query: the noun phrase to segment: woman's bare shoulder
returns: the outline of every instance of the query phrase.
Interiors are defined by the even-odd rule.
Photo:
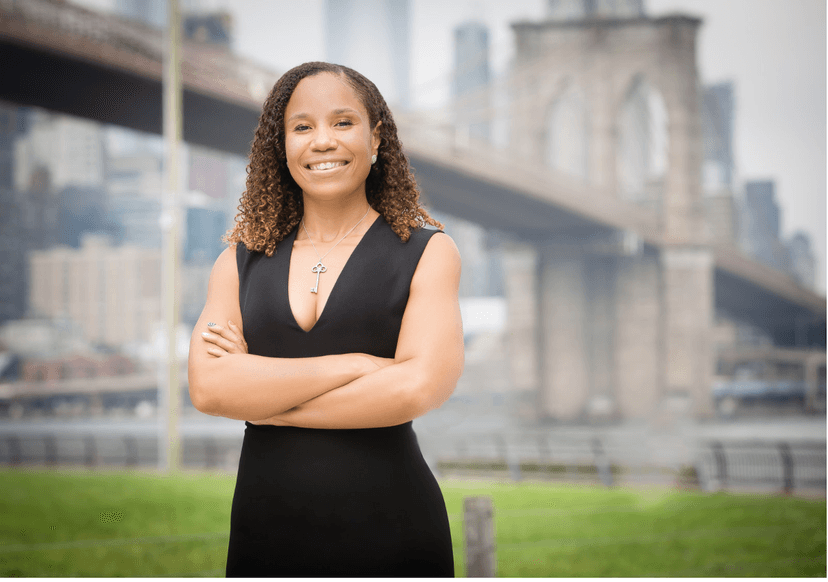
[[[431,236],[423,252],[412,280],[412,290],[421,287],[432,287],[437,282],[445,283],[449,289],[459,282],[461,266],[461,260],[459,250],[451,237],[443,232],[438,232]]]
[[[238,289],[238,272],[236,255],[238,247],[234,244],[223,250],[214,263],[211,273],[208,291],[208,296],[215,286],[234,286]]]
[[[458,247],[452,238],[447,234],[441,231],[434,234],[429,240],[424,251],[423,256],[427,261],[436,261],[447,264],[445,266],[455,266],[459,269],[460,261],[460,255]]]

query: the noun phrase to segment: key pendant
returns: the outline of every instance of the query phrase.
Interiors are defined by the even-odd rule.
[[[320,261],[312,268],[312,272],[316,273],[317,277],[316,281],[316,285],[309,291],[316,294],[318,290],[319,277],[321,273],[325,272],[327,269],[325,265]]]

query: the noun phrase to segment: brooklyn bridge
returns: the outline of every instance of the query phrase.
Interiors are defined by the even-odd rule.
[[[826,298],[739,250],[731,233],[720,231],[704,204],[701,180],[702,151],[696,49],[700,20],[683,16],[606,23],[516,23],[517,54],[512,72],[502,84],[471,93],[449,117],[404,110],[395,119],[425,198],[431,207],[507,234],[504,269],[511,382],[520,389],[536,392],[539,416],[564,420],[588,417],[600,408],[622,418],[648,418],[670,400],[684,399],[697,419],[713,415],[711,384],[715,369],[741,359],[784,360],[806,367],[809,403],[815,405],[819,369],[824,376]],[[155,29],[67,4],[40,0],[0,0],[0,58],[4,64],[0,100],[158,134],[162,132],[162,33]],[[185,142],[247,156],[263,100],[279,74],[228,52],[186,42],[183,47],[183,135]],[[666,120],[662,149],[658,171],[636,183],[618,162],[626,102],[641,91],[656,96]],[[584,137],[590,146],[557,168],[545,163],[547,137],[538,122],[558,97],[589,103],[591,121]],[[716,314],[763,329],[775,344],[760,351],[716,350],[714,332]],[[473,128],[511,119],[506,142],[495,144]],[[5,390],[39,390],[45,387],[16,385]],[[505,105],[497,105],[504,90],[508,95]]]

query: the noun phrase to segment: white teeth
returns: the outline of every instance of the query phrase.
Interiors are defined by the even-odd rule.
[[[345,162],[339,161],[341,162],[330,162],[312,165],[309,165],[309,169],[314,170],[323,170],[332,169],[332,168],[345,165]]]

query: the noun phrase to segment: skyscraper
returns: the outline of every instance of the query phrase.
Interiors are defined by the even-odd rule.
[[[0,322],[23,317],[27,309],[27,259],[31,251],[44,248],[54,243],[57,235],[57,200],[53,193],[49,170],[40,165],[27,174],[25,181],[19,180],[16,156],[21,141],[25,140],[31,129],[33,116],[33,111],[10,104],[0,103]]]
[[[115,12],[119,15],[134,20],[139,21],[157,28],[162,28],[166,26],[166,1],[162,0],[116,0]]]
[[[718,244],[734,244],[738,218],[733,192],[735,165],[733,153],[734,109],[735,104],[733,86],[729,81],[704,87],[701,94],[700,112],[704,155],[702,169],[702,184],[704,197],[705,219],[712,241]]]
[[[58,191],[68,186],[83,187],[102,187],[105,179],[105,144],[103,127],[97,122],[42,110],[33,110],[29,116],[27,132],[16,140],[14,155],[15,184],[18,190],[25,190],[30,183],[34,173],[41,169],[47,169],[52,187]]]
[[[360,72],[376,85],[389,105],[407,108],[410,102],[410,0],[325,0],[325,27],[326,59],[330,62],[347,66]]]
[[[11,104],[0,103],[0,322],[22,316],[25,303],[25,279],[21,276],[24,270],[26,246],[20,231],[22,208],[25,202],[23,195],[15,188],[14,163],[15,141],[26,130],[21,108]]]
[[[186,236],[184,242],[184,260],[190,262],[212,264],[222,251],[224,247],[221,238],[228,228],[228,220],[224,213],[216,209],[191,207],[186,209]]]
[[[755,181],[746,183],[744,203],[741,214],[740,235],[740,241],[743,250],[758,260],[770,266],[785,271],[789,269],[789,258],[787,249],[780,240],[780,209],[775,199],[775,185],[773,181]]]
[[[790,267],[791,273],[796,280],[802,285],[809,288],[813,288],[815,283],[815,259],[811,245],[811,238],[805,233],[798,230],[787,244],[790,256]]]
[[[159,152],[141,147],[140,139],[133,150],[128,149],[110,156],[108,160],[107,184],[110,218],[117,227],[116,243],[144,248],[160,248],[162,235],[159,221],[161,213],[161,201],[163,186],[163,161]]]
[[[725,189],[731,190],[734,170],[733,139],[734,97],[732,83],[728,82],[707,86],[703,88],[701,118],[702,124],[704,153],[703,180],[706,193]]]
[[[567,21],[591,18],[613,19],[645,17],[644,0],[547,0],[547,14],[550,19]]]
[[[484,23],[472,21],[468,21],[454,28],[454,70],[452,82],[452,91],[456,106],[456,115],[457,123],[468,128],[469,137],[486,140],[489,138],[489,102],[488,91],[490,79],[489,50],[489,31]]]

